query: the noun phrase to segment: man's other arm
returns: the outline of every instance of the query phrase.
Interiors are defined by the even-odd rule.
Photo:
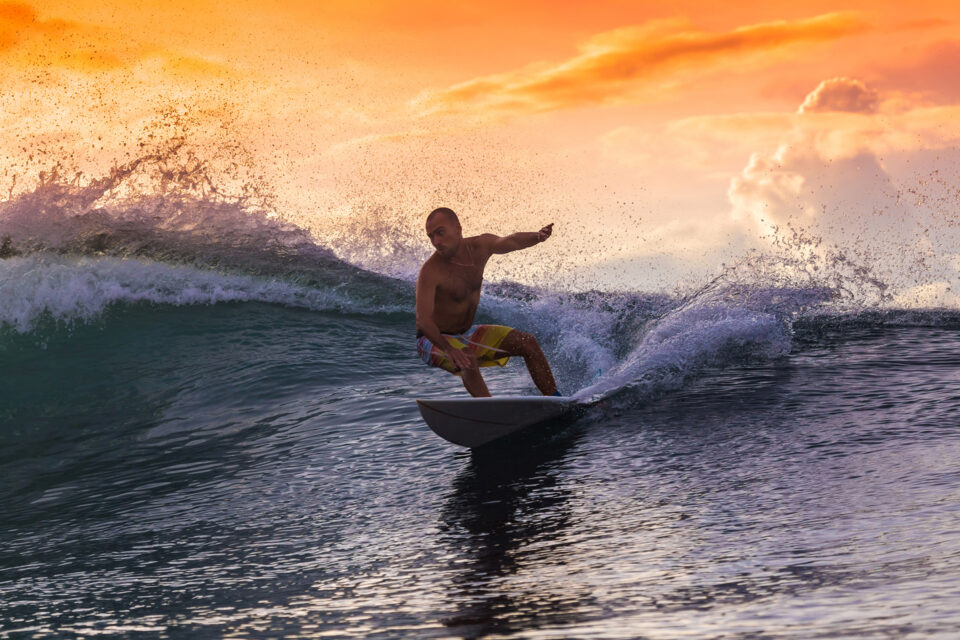
[[[493,234],[484,234],[480,236],[484,242],[488,246],[491,253],[496,254],[503,254],[531,247],[545,240],[551,236],[553,223],[550,223],[537,232],[520,232],[501,237]]]

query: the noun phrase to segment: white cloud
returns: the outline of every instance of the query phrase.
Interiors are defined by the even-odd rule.
[[[879,95],[877,91],[866,87],[861,81],[844,77],[838,77],[822,81],[816,89],[807,96],[799,108],[798,113],[840,111],[838,112],[874,113],[878,110],[879,102]]]
[[[774,152],[754,152],[741,172],[731,180],[728,192],[733,218],[753,228],[756,234],[797,252],[825,256],[829,251],[870,269],[892,288],[894,303],[909,306],[955,304],[956,298],[949,292],[960,284],[954,253],[960,238],[958,214],[960,175],[945,176],[944,169],[960,165],[960,156],[952,121],[938,119],[956,108],[916,109],[892,116],[872,104],[872,91],[847,78],[823,83],[807,98],[791,126],[783,131]],[[858,113],[819,113],[826,110],[844,110]]]

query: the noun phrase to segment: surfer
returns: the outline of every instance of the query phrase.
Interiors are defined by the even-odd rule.
[[[416,287],[416,311],[418,354],[426,364],[444,369],[460,376],[467,391],[474,397],[487,397],[491,395],[478,367],[498,365],[503,367],[511,356],[522,356],[537,388],[546,396],[559,395],[553,374],[536,338],[531,334],[500,325],[474,325],[474,319],[479,302],[484,268],[491,255],[507,253],[531,247],[548,239],[552,232],[553,222],[536,232],[521,232],[502,237],[490,233],[464,238],[458,217],[451,209],[444,207],[433,210],[426,219],[426,232],[436,250],[420,269]]]

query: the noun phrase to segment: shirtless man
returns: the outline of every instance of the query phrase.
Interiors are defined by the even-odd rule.
[[[416,317],[419,355],[426,364],[444,369],[461,377],[465,388],[473,397],[487,397],[491,395],[479,370],[482,366],[505,365],[510,356],[523,356],[536,387],[545,395],[559,395],[552,371],[534,335],[499,325],[473,325],[479,302],[484,268],[492,254],[502,254],[531,247],[546,240],[552,233],[552,223],[535,232],[521,232],[502,237],[488,233],[463,239],[459,218],[449,208],[438,208],[429,214],[426,221],[426,232],[436,250],[421,268],[416,285]]]

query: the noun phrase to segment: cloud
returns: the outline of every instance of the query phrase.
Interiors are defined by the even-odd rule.
[[[875,112],[826,111],[778,112],[760,112],[697,116],[672,120],[660,132],[632,126],[614,129],[599,139],[605,150],[627,165],[640,164],[653,153],[662,161],[665,149],[672,155],[685,150],[688,157],[692,154],[714,159],[709,164],[716,165],[718,157],[737,159],[739,172],[744,157],[760,149],[769,156],[779,147],[796,140],[816,150],[818,155],[828,161],[846,159],[867,151],[879,156],[892,153],[909,153],[933,149],[947,149],[960,145],[960,105],[919,106],[894,95],[888,100],[879,99]]]
[[[877,91],[866,87],[863,82],[845,77],[838,77],[822,81],[814,91],[808,94],[799,108],[798,113],[821,112],[829,112],[876,113],[879,103],[879,95]]]
[[[856,12],[842,12],[822,15],[803,20],[770,22],[740,27],[726,32],[709,32],[696,30],[680,20],[658,21],[601,33],[580,44],[580,55],[558,64],[537,63],[514,71],[474,79],[445,89],[424,94],[417,100],[423,113],[491,113],[508,114],[537,112],[591,105],[657,99],[665,90],[709,73],[770,65],[783,59],[784,55],[799,45],[828,42],[865,31],[870,28]]]
[[[918,291],[928,292],[930,281],[960,283],[954,252],[960,241],[960,222],[956,208],[960,184],[960,171],[954,171],[960,161],[960,128],[955,124],[960,116],[960,107],[915,108],[902,113],[887,113],[882,102],[873,110],[851,113],[806,111],[791,114],[774,152],[754,152],[743,170],[731,180],[728,191],[733,216],[762,236],[795,245],[799,251],[819,251],[820,241],[861,265],[868,266],[896,291],[905,291],[910,295],[895,298],[902,305],[912,295],[918,304],[928,304],[933,297],[913,295]],[[829,81],[810,94],[828,105],[851,105],[846,90],[859,84],[845,79],[839,86],[844,90],[831,95]],[[870,88],[858,87],[853,95],[870,95]],[[851,106],[863,109],[863,101],[854,99]],[[712,123],[722,127],[723,120]]]
[[[802,134],[790,136],[773,154],[754,153],[741,173],[731,181],[729,192],[735,218],[752,218],[765,233],[794,221],[825,234],[841,217],[850,220],[852,231],[854,216],[861,213],[871,214],[897,206],[897,189],[877,157],[868,151],[836,159],[827,159],[818,152],[816,143]]]
[[[915,107],[904,110],[901,101],[881,102],[877,93],[857,80],[833,79],[822,82],[806,99],[797,114],[740,114],[686,119],[671,123],[671,132],[700,139],[703,144],[738,143],[747,145],[775,147],[773,152],[753,152],[747,165],[731,182],[729,193],[735,216],[753,218],[766,228],[799,219],[816,220],[819,224],[841,209],[866,211],[893,210],[901,206],[901,190],[883,158],[916,158],[918,171],[926,164],[918,161],[925,154],[954,151],[960,143],[960,105],[937,107]]]

